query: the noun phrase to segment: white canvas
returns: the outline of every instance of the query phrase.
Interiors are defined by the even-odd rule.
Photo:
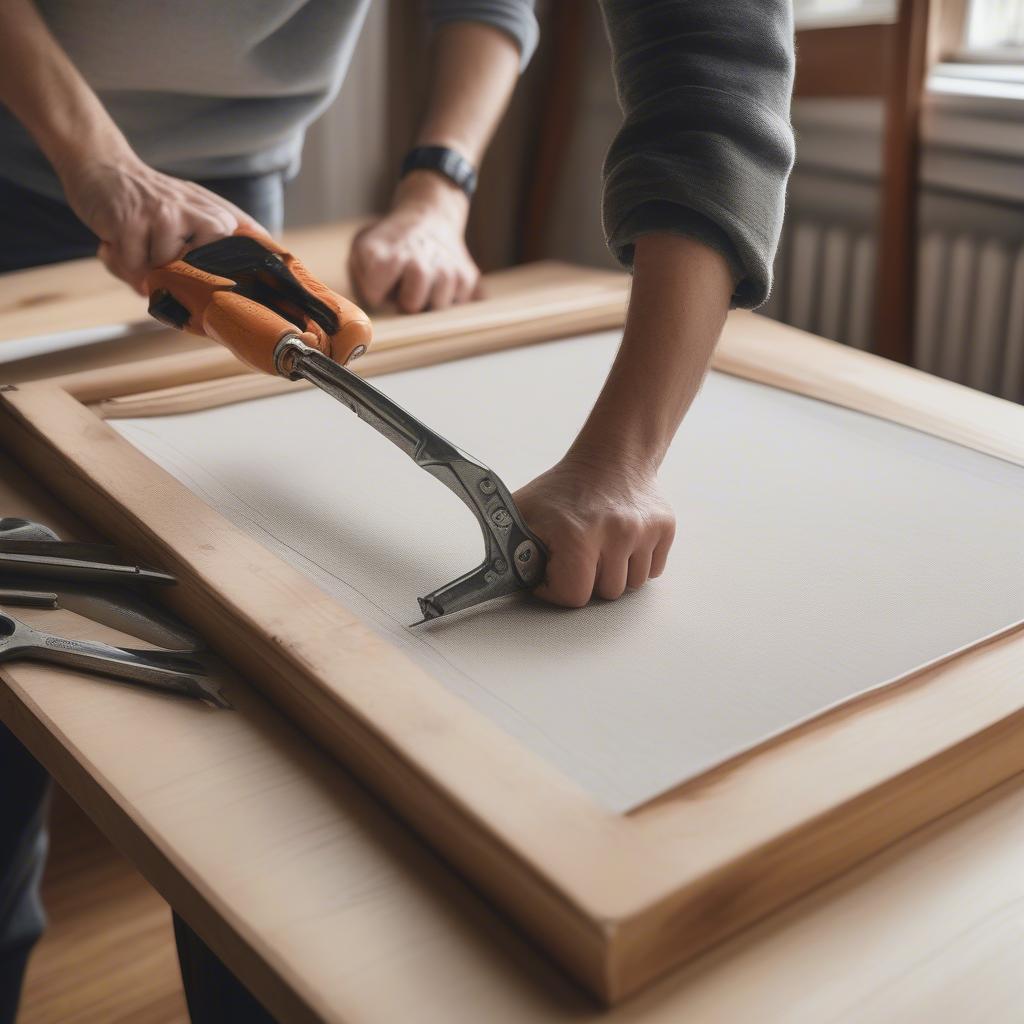
[[[411,630],[417,598],[480,562],[479,527],[455,497],[339,404],[313,390],[180,416],[112,422],[119,431],[199,495],[381,631],[449,688],[616,811],[627,810],[807,716],[1024,618],[1024,469],[885,421],[725,375],[711,374],[662,469],[662,483],[679,516],[677,541],[665,576],[622,600],[571,612],[517,597]],[[377,378],[376,385],[435,429],[489,465],[514,489],[559,459],[590,407],[614,354],[617,333],[551,343]]]

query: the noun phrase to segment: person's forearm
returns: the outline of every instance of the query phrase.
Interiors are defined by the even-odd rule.
[[[605,158],[603,214],[606,237],[613,255],[627,267],[632,261],[634,240],[653,231],[686,234],[725,254],[737,276],[732,305],[754,308],[766,300],[770,289],[773,260],[783,220],[786,182],[795,154],[789,115],[794,65],[792,0],[601,0],[613,55],[612,66],[624,120]]]
[[[727,314],[734,283],[727,261],[713,249],[687,237],[657,233],[643,236],[636,241],[633,286],[622,344],[599,398],[568,454],[586,460],[609,459],[650,472],[656,471],[703,380]]]
[[[0,100],[25,127],[55,170],[70,208],[99,241],[97,254],[111,272],[144,294],[146,271],[178,257],[188,246],[199,246],[231,234],[240,223],[251,223],[243,212],[199,186],[162,174],[143,163],[46,25],[31,0],[1,0],[0,5]]]
[[[510,36],[488,25],[472,22],[456,22],[442,26],[436,33],[432,47],[430,88],[428,103],[417,138],[417,145],[443,145],[455,149],[476,165],[479,161],[507,105],[519,74],[519,51]]]
[[[393,297],[402,313],[417,313],[426,308],[439,309],[469,300],[476,294],[480,273],[466,247],[465,234],[470,202],[463,189],[435,171],[423,169],[406,174],[398,184],[389,213],[356,236],[350,255],[350,273],[361,298],[372,308]],[[487,24],[469,21],[454,21],[441,24],[434,36],[432,85],[417,144],[451,147],[473,163],[478,164],[504,110],[519,74],[520,50],[510,35]]]
[[[105,154],[113,158],[130,153],[128,144],[97,97],[52,35],[31,0],[6,0],[0,7],[0,99],[29,132],[60,177],[85,154]]]
[[[478,165],[510,98],[519,74],[519,51],[510,36],[488,25],[468,21],[446,24],[436,32],[432,48],[430,91],[426,109],[415,144],[444,146],[454,149],[474,164]],[[468,208],[457,189],[431,171],[416,171],[406,176],[399,187],[400,193],[427,191],[439,195],[447,195]]]

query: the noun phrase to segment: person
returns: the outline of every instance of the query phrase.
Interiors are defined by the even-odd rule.
[[[515,494],[525,519],[550,550],[547,576],[535,593],[549,602],[578,608],[595,597],[612,600],[662,574],[675,533],[674,514],[658,489],[657,470],[700,385],[730,306],[755,307],[767,298],[794,148],[788,115],[793,73],[792,16],[788,0],[601,0],[624,119],[604,162],[603,220],[609,248],[634,277],[621,347],[593,408],[562,460]],[[4,0],[0,13],[0,271],[97,254],[111,272],[141,292],[147,270],[254,220],[273,234],[281,227],[283,183],[297,171],[304,130],[331,101],[342,79],[371,0],[252,0],[248,3],[146,0]],[[425,0],[433,35],[432,84],[416,145],[387,212],[358,236],[349,255],[353,281],[370,308],[391,297],[407,314],[471,300],[480,276],[464,241],[472,174],[538,41],[532,0]],[[43,923],[37,887],[45,852],[45,773],[5,729],[0,734],[0,769],[6,782],[0,804],[0,1021],[13,1020],[24,964]],[[271,1020],[182,921],[174,922],[192,1019],[223,1022]]]

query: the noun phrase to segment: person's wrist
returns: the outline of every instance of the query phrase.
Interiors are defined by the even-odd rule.
[[[56,147],[50,159],[58,178],[66,185],[91,168],[101,167],[131,174],[145,166],[120,133],[115,130],[114,134],[102,133],[98,136],[69,140]]]
[[[464,228],[468,218],[470,202],[465,193],[456,185],[440,173],[426,169],[418,169],[409,172],[398,182],[392,207],[417,210],[424,213],[434,213],[442,215],[457,225],[460,229]]]
[[[655,477],[663,454],[640,440],[631,438],[620,433],[606,433],[586,426],[565,454],[564,461],[593,475],[617,477],[637,486],[648,482]]]

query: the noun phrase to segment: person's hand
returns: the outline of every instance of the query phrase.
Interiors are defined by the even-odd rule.
[[[241,225],[255,226],[253,220],[229,202],[198,185],[157,172],[133,155],[110,160],[98,159],[83,160],[62,176],[66,197],[75,214],[102,240],[97,254],[109,270],[144,295],[144,281],[147,271],[178,258],[185,251],[230,235]]]
[[[400,183],[391,212],[362,231],[354,240],[349,259],[351,279],[362,299],[372,308],[393,297],[402,313],[415,313],[428,309],[441,309],[471,300],[477,292],[480,273],[466,247],[464,236],[469,201],[462,192],[432,172],[417,171],[410,174]]]
[[[549,554],[545,581],[533,591],[538,597],[560,606],[582,607],[594,596],[609,600],[617,599],[627,590],[637,589],[663,572],[675,532],[674,512],[661,495],[653,472],[572,453],[513,496],[528,526],[544,542]]]

